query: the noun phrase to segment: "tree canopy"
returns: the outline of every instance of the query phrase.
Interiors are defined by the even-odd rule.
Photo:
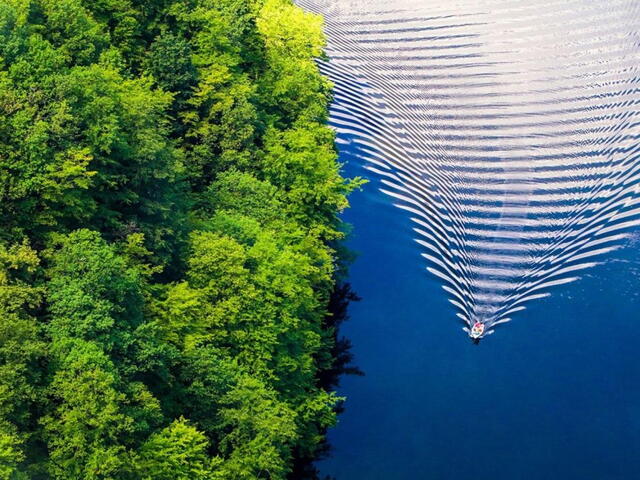
[[[326,125],[330,86],[314,64],[324,45],[321,19],[294,6],[290,0],[1,0],[0,17],[0,479],[143,480],[291,478],[295,458],[311,458],[322,445],[325,430],[335,422],[337,398],[322,377],[335,367],[335,322],[327,322],[329,304],[341,264],[339,242],[345,233],[338,214],[348,206],[347,195],[362,182],[341,177],[332,131]]]

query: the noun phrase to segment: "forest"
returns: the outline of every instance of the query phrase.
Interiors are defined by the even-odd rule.
[[[303,465],[323,448],[326,429],[334,424],[341,400],[332,390],[340,344],[330,306],[344,289],[343,276],[347,256],[342,242],[347,230],[338,216],[363,180],[342,178],[332,130],[326,125],[332,86],[318,71],[315,59],[323,54],[322,19],[295,7],[290,0],[0,0],[0,480],[53,479],[227,480],[305,478]]]

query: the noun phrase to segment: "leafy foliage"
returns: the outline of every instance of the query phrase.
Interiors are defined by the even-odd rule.
[[[321,376],[333,368],[336,335],[325,319],[340,261],[336,246],[344,231],[337,214],[348,206],[346,195],[362,182],[341,178],[332,131],[325,125],[331,85],[318,72],[314,59],[322,54],[321,18],[301,11],[288,0],[6,0],[0,3],[0,376],[0,479],[285,479],[291,474],[295,457],[311,457],[322,445],[325,430],[334,423],[338,400]]]

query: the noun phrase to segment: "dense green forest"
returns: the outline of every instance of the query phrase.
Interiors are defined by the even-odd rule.
[[[336,368],[336,331],[328,309],[342,269],[340,241],[345,233],[337,214],[348,205],[346,197],[361,181],[341,178],[332,132],[326,125],[330,85],[318,72],[314,58],[322,55],[321,19],[297,8],[288,0],[0,0],[0,479],[137,479],[176,480],[293,478],[298,460],[312,458],[322,446],[325,429],[335,423],[337,399],[325,377]]]

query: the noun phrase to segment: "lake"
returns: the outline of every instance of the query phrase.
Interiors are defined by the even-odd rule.
[[[340,480],[379,479],[640,479],[640,366],[635,330],[639,319],[638,188],[639,153],[638,90],[640,2],[552,2],[364,0],[303,0],[301,6],[326,15],[329,62],[320,66],[336,85],[332,118],[346,175],[364,175],[372,181],[352,197],[352,207],[343,215],[355,231],[348,245],[359,254],[351,269],[350,281],[362,300],[351,305],[351,319],[341,330],[352,341],[356,362],[367,376],[343,378],[340,392],[349,398],[338,426],[330,432],[333,456],[317,464],[322,472]],[[486,337],[474,346],[464,331],[481,322]]]

